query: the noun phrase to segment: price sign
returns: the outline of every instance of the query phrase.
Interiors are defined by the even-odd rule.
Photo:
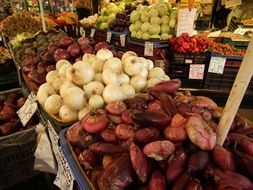
[[[151,42],[145,42],[144,52],[144,56],[153,56],[153,43]]]
[[[203,64],[192,64],[190,65],[189,74],[189,79],[198,79],[202,80],[204,77],[204,73],[205,65]]]
[[[52,143],[52,146],[54,154],[58,164],[58,170],[57,175],[55,179],[54,184],[58,186],[61,190],[72,190],[73,188],[73,186],[74,178],[72,174],[69,166],[65,158],[61,149],[58,144],[59,138],[59,137],[49,121],[48,120],[48,125],[47,127],[49,134],[50,139]]]
[[[36,102],[37,98],[36,97],[32,92],[28,97],[25,103],[17,112],[17,114],[19,117],[23,126],[25,126],[32,117],[36,111],[37,109],[37,100]]]
[[[67,32],[67,26],[64,26],[64,31]]]
[[[80,35],[83,37],[85,37],[86,33],[85,35],[85,30],[81,25],[79,32],[80,30]]]
[[[106,42],[107,41],[109,43],[110,43],[112,35],[112,33],[108,31],[107,34]]]
[[[222,57],[211,57],[210,63],[209,65],[208,72],[212,73],[223,74],[224,69],[226,61],[226,58]]]
[[[120,37],[120,43],[122,47],[125,47],[126,35],[125,34],[121,34]]]
[[[90,37],[92,37],[93,38],[95,34],[95,29],[91,29]]]

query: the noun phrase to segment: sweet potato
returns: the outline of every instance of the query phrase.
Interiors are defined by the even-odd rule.
[[[191,172],[195,172],[200,171],[205,168],[209,161],[209,154],[205,151],[200,150],[190,155],[188,163],[188,171]]]
[[[173,94],[179,89],[181,85],[181,81],[179,80],[172,80],[168,81],[164,81],[159,83],[152,87],[151,88],[150,90],[155,92],[159,92],[161,93],[163,92],[169,94]]]
[[[217,189],[218,190],[243,190],[240,186],[232,184],[229,182],[225,180],[219,180],[216,185]]]
[[[96,166],[98,159],[98,158],[91,150],[87,149],[85,150],[81,153],[79,154],[77,159],[81,166],[83,166],[85,170],[93,169],[94,167],[95,166]]]
[[[170,124],[171,120],[171,117],[170,117],[166,114],[162,112],[158,111],[143,111],[141,112],[137,112],[132,114],[132,119],[134,122],[143,126],[148,126],[157,127],[159,128],[164,127]]]
[[[200,148],[204,150],[212,150],[214,147],[216,143],[216,133],[214,133],[210,127],[205,123],[201,117],[197,116],[193,116],[189,117],[187,122],[186,124],[186,128],[187,134],[190,140]]]
[[[248,190],[253,190],[253,183],[247,178],[246,177],[234,172],[228,171],[224,171],[220,169],[212,167],[209,167],[207,172],[216,180],[225,180],[234,185],[239,186],[243,189]]]
[[[130,157],[132,165],[138,177],[141,182],[145,182],[147,180],[148,170],[148,161],[146,156],[138,146],[133,143],[132,143],[130,147]]]
[[[123,190],[130,186],[134,181],[134,173],[129,156],[128,154],[122,154],[122,155],[116,158],[105,168],[97,179],[97,183],[100,190]]]
[[[202,113],[202,118],[206,121],[210,121],[212,118],[211,112],[208,110],[204,110]]]
[[[173,186],[172,190],[185,190],[186,187],[188,182],[190,179],[190,175],[186,173],[183,173],[183,174],[179,176],[177,180],[175,182]]]
[[[149,103],[147,107],[148,110],[151,111],[159,111],[160,110],[161,112],[162,108],[161,103],[159,100],[154,100],[154,101]]]
[[[190,179],[187,184],[186,189],[187,190],[202,190],[202,186],[200,182],[200,181],[195,178],[191,179]]]
[[[191,108],[190,108],[189,104],[184,104],[182,103],[177,105],[177,109],[178,113],[182,115],[183,117],[188,118],[189,116],[189,114],[187,113],[191,112]]]
[[[89,144],[89,149],[94,152],[94,153],[103,155],[108,154],[115,154],[120,153],[127,152],[127,149],[124,148],[118,145],[107,143],[98,142],[94,143],[90,145]]]
[[[177,114],[174,115],[171,122],[170,126],[173,127],[180,127],[184,126],[184,125],[187,121],[187,119],[182,116],[182,115],[177,113]]]
[[[172,117],[177,113],[177,109],[174,101],[170,95],[163,93],[160,94],[160,99],[163,110],[170,116]]]
[[[110,102],[112,103],[108,103],[105,108],[108,113],[112,115],[119,116],[127,109],[127,107],[124,102]]]
[[[143,128],[136,131],[134,135],[134,140],[136,140],[138,142],[144,143],[148,143],[159,139],[160,135],[160,131],[156,128],[152,127],[145,127],[147,128]]]
[[[130,125],[134,123],[133,122],[131,118],[133,116],[131,116],[134,110],[135,109],[128,109],[124,111],[121,116],[121,119],[123,123],[130,124]]]
[[[166,190],[166,184],[164,176],[162,174],[159,170],[156,170],[152,175],[150,180],[149,183],[149,190]]]
[[[115,133],[117,137],[118,138],[122,140],[126,140],[132,138],[133,138],[135,132],[132,126],[127,124],[120,124],[118,125],[117,125],[115,129]]]
[[[119,145],[124,148],[128,150],[129,150],[132,143],[133,143],[133,139],[128,139],[126,140],[122,140]]]
[[[154,141],[146,145],[145,146],[143,150],[144,154],[148,157],[155,159],[157,161],[163,160],[170,156],[174,151],[175,149],[175,147],[173,143],[169,141]]]
[[[224,148],[220,146],[216,145],[212,151],[212,155],[213,159],[214,160],[216,165],[221,169],[225,170],[234,171],[236,170],[236,166],[234,158],[232,153]]]
[[[228,137],[230,141],[237,144],[243,152],[249,155],[253,156],[253,139],[244,135],[233,133],[229,133]]]
[[[186,164],[188,160],[188,156],[183,147],[180,147],[176,152],[173,159],[169,163],[167,167],[166,174],[166,179],[168,184],[170,184],[174,182],[174,180],[175,180],[184,172]]]
[[[110,128],[107,128],[103,130],[100,134],[101,138],[106,142],[109,143],[113,143],[113,144],[117,143],[119,139],[117,137],[115,133],[115,130]]]
[[[86,116],[81,120],[83,127],[87,132],[94,133],[99,133],[101,132],[108,126],[109,122],[108,118],[104,115],[88,115]]]
[[[253,176],[253,157],[243,153],[235,149],[233,151],[235,159],[236,162],[238,166],[241,166],[239,167],[237,168],[244,173],[245,173],[245,172],[251,176]]]
[[[253,134],[253,128],[240,128],[242,127],[239,128],[232,132],[239,134],[244,135],[246,136],[251,135]]]
[[[176,143],[177,142],[181,142],[185,140],[186,138],[187,140],[187,134],[185,129],[184,126],[180,126],[182,127],[167,127],[164,131],[164,135],[165,139],[167,139],[168,140]]]
[[[215,109],[217,108],[217,104],[214,101],[207,97],[201,96],[197,96],[194,101],[193,100],[190,104],[193,106],[199,107],[200,108]]]
[[[114,124],[118,124],[122,123],[122,121],[121,116],[117,116],[109,114],[107,114],[108,117],[110,121]]]

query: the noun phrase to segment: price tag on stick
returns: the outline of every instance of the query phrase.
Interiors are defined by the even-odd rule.
[[[205,66],[204,64],[192,64],[190,65],[189,74],[189,79],[198,79],[203,80],[204,76],[204,72]]]
[[[126,35],[125,34],[121,34],[120,37],[120,43],[122,47],[125,47]]]
[[[153,56],[153,43],[151,42],[145,42],[144,52],[144,56]]]
[[[211,57],[210,63],[209,65],[208,72],[212,73],[223,74],[224,69],[226,61],[226,58],[222,57]]]
[[[108,31],[107,34],[106,42],[107,41],[109,43],[110,43],[112,35],[112,33]]]
[[[93,38],[95,34],[95,29],[91,29],[90,37]]]
[[[38,104],[37,106],[36,96],[32,93],[28,96],[28,97],[25,103],[17,112],[17,114],[19,117],[23,126],[25,126],[32,117],[36,111],[37,109]]]
[[[85,37],[86,33],[85,35],[85,30],[81,25],[80,30],[80,35],[83,37]]]

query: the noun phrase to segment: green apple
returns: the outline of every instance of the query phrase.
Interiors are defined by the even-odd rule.
[[[154,25],[160,25],[162,22],[160,18],[161,17],[159,17],[155,16],[157,17],[153,17],[150,19],[150,23]]]
[[[142,24],[141,29],[141,30],[143,33],[148,32],[150,25],[150,23],[148,22],[146,22]]]
[[[161,17],[167,14],[168,13],[168,9],[167,9],[166,5],[162,4],[160,4],[157,9],[160,17]]]
[[[149,40],[150,38],[150,34],[148,32],[144,32],[143,34],[142,32],[142,39],[145,40]]]
[[[144,22],[148,22],[149,20],[149,16],[147,12],[142,12],[141,15],[141,21]]]
[[[170,28],[168,24],[163,24],[161,27],[161,33],[165,33],[169,34],[170,30]]]
[[[161,30],[159,25],[152,25],[154,24],[150,25],[149,30],[149,34],[152,35],[158,35],[159,34]]]
[[[168,15],[165,15],[161,17],[162,23],[163,24],[169,24],[170,18]]]

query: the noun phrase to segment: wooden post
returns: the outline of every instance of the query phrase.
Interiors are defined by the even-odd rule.
[[[43,31],[46,32],[46,27],[44,14],[44,10],[42,0],[39,0],[40,13],[41,17]]]
[[[250,41],[245,55],[237,75],[231,91],[224,109],[217,129],[217,144],[221,146],[222,146],[226,138],[234,118],[238,110],[247,88],[253,74],[253,36]]]

